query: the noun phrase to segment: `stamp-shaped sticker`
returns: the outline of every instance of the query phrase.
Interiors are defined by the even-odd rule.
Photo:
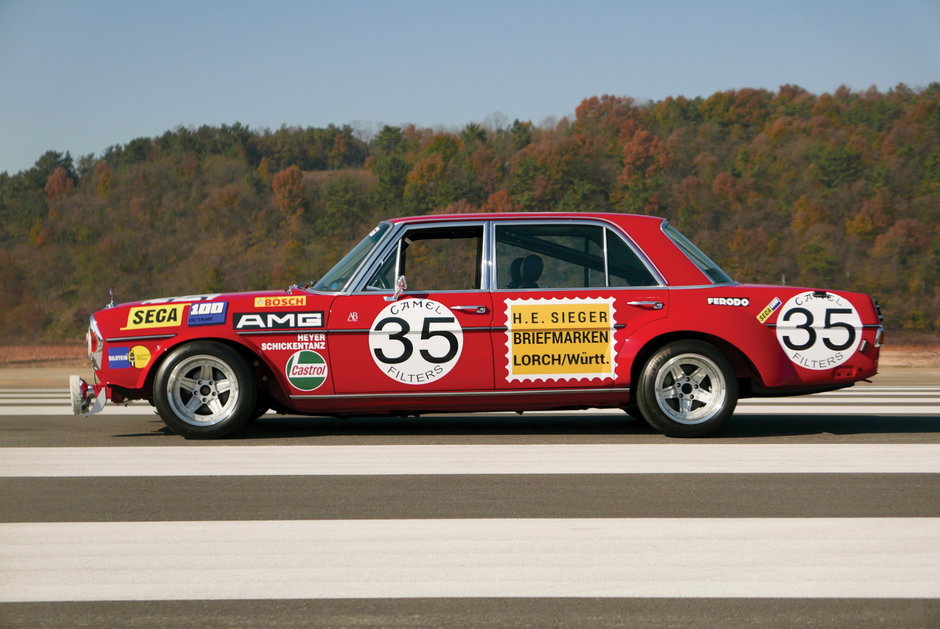
[[[509,381],[539,381],[593,379],[613,379],[616,373],[616,361],[614,349],[614,298],[506,299],[507,317],[507,368]]]

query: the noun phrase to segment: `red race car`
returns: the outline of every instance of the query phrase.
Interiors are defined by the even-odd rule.
[[[304,415],[399,415],[449,411],[528,411],[619,406],[669,436],[690,437],[711,433],[728,421],[740,397],[805,394],[842,388],[875,375],[884,332],[877,303],[862,293],[737,283],[664,219],[624,214],[516,213],[399,218],[380,223],[318,282],[277,291],[204,295],[156,299],[113,306],[93,314],[86,338],[97,381],[90,385],[73,375],[70,385],[74,412],[85,415],[97,412],[108,401],[149,400],[170,429],[189,439],[230,435],[269,410]]]

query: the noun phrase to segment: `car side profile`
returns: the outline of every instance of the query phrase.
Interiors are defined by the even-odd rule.
[[[693,437],[713,433],[727,422],[741,397],[803,394],[839,389],[876,375],[884,331],[877,303],[864,294],[816,288],[739,284],[663,218],[621,214],[552,212],[407,217],[382,221],[318,281],[280,291],[201,295],[144,300],[105,308],[92,316],[86,340],[96,379],[90,384],[73,375],[70,385],[74,412],[85,415],[99,411],[107,401],[149,400],[169,428],[187,438],[223,437],[241,429],[267,411],[306,415],[405,415],[450,411],[537,411],[557,409],[621,408],[671,437]]]

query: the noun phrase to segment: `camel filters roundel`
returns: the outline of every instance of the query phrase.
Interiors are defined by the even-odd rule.
[[[328,372],[328,367],[326,361],[318,352],[310,350],[302,350],[296,352],[288,359],[285,370],[287,378],[291,385],[300,391],[312,391],[320,387],[326,379]]]

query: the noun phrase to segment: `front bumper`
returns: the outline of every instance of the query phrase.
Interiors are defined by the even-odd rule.
[[[101,411],[106,403],[108,398],[107,388],[103,385],[90,385],[77,375],[71,375],[69,382],[70,397],[73,413],[85,417],[95,414]]]

